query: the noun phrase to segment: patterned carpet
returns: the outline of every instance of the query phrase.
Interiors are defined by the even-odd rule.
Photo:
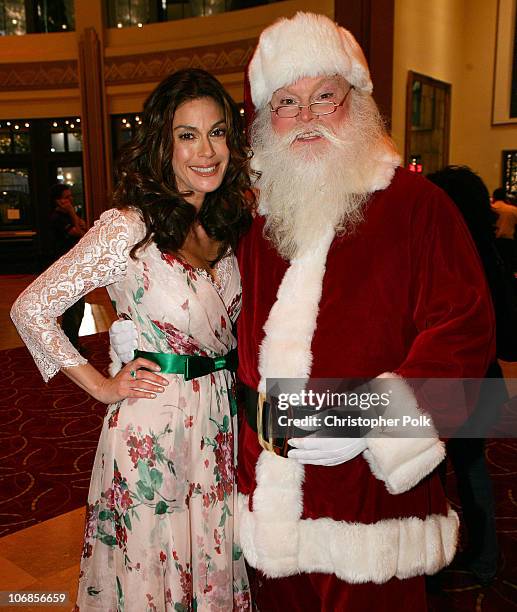
[[[105,407],[88,396],[60,373],[45,386],[26,348],[0,351],[3,384],[0,390],[0,537],[82,506],[86,500],[90,474]],[[430,609],[434,612],[499,612],[517,609],[517,440],[490,440],[485,451],[493,479],[496,497],[497,522],[501,558],[499,575],[490,587],[484,589],[476,583],[472,575],[453,565],[442,574],[442,593],[430,596]],[[107,333],[80,338],[93,364],[104,372],[108,364]],[[449,497],[454,508],[460,512],[452,472],[447,479]]]
[[[495,580],[489,587],[483,588],[478,584],[472,574],[464,570],[455,562],[441,574],[442,593],[430,596],[430,612],[504,612],[510,610],[517,610],[517,440],[498,439],[488,441],[485,453],[489,470],[492,476],[495,496],[498,539],[500,554],[499,572]],[[453,508],[462,516],[456,491],[454,473],[448,469],[447,480],[447,493]],[[462,533],[462,543],[466,539]]]
[[[106,406],[96,401],[59,372],[48,384],[44,383],[28,351],[24,347],[0,351],[0,360],[3,383],[0,388],[0,537],[77,508],[85,504],[95,451]],[[97,334],[80,338],[89,359],[101,371],[108,366],[108,334]]]

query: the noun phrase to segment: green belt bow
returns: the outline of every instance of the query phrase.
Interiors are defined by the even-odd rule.
[[[202,356],[182,355],[166,353],[158,353],[135,350],[135,358],[142,357],[150,360],[159,365],[161,369],[161,373],[167,374],[171,373],[182,374],[185,380],[189,380],[209,374],[213,372],[225,369],[235,372],[238,366],[238,353],[236,348],[229,351],[226,355],[213,358]]]

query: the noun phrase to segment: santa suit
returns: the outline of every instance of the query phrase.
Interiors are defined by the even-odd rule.
[[[314,253],[298,263],[283,260],[263,235],[264,218],[259,215],[238,249],[243,286],[243,307],[238,326],[240,380],[255,390],[264,374],[285,376],[284,364],[298,360],[312,378],[375,377],[388,372],[404,377],[482,377],[494,355],[494,330],[491,304],[483,273],[469,235],[457,211],[445,194],[422,178],[399,168],[387,188],[374,192],[366,206],[364,219],[349,236],[324,238]],[[244,419],[239,440],[238,484],[241,495],[241,542],[248,564],[260,571],[255,597],[260,610],[389,610],[425,607],[423,577],[450,563],[455,553],[458,528],[458,517],[448,506],[435,467],[444,457],[443,443],[438,440],[377,440],[369,442],[367,451],[350,461],[334,467],[303,465],[262,450],[253,430]]]

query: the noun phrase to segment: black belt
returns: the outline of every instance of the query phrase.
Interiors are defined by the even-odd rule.
[[[253,430],[253,431],[257,432],[257,414],[258,392],[247,385],[243,385],[242,388],[243,388],[244,410],[247,423]]]

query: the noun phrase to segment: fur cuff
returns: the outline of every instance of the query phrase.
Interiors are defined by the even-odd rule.
[[[392,429],[386,427],[379,430],[373,430],[366,439],[367,447],[363,455],[375,477],[385,482],[387,490],[393,494],[399,494],[409,490],[435,469],[445,457],[445,444],[439,440],[435,427],[411,427],[417,437],[394,436],[395,432],[400,434],[400,429],[396,427]],[[374,382],[375,391],[380,393],[389,392],[391,397],[389,406],[383,416],[387,418],[400,419],[404,416],[418,418],[425,415],[419,408],[412,390],[403,379],[395,374],[387,373],[378,377]]]

